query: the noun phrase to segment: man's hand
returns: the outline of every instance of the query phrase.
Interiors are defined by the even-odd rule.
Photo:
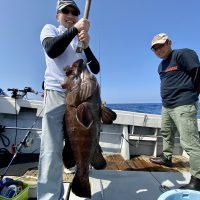
[[[82,48],[86,49],[89,45],[90,36],[89,36],[88,32],[87,32],[84,30],[82,30],[78,35],[79,40],[82,42],[83,42],[84,47]]]
[[[84,30],[86,32],[88,32],[90,25],[89,21],[86,19],[82,18],[74,25],[75,29],[76,27],[79,33]]]

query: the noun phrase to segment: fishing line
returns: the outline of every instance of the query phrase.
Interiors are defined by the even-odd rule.
[[[100,37],[99,35],[99,39],[98,50],[98,55],[99,59],[100,71],[100,78],[99,82],[100,88],[100,97],[101,95],[101,60],[100,47]]]
[[[98,52],[98,57],[100,68],[99,81],[100,93],[100,97],[102,97],[102,77],[101,62],[101,52],[100,48],[101,50],[100,45],[101,47],[100,43],[101,45],[100,39],[100,35],[99,37]],[[102,101],[102,100],[101,98],[102,104],[102,105],[106,106],[106,101]]]
[[[165,192],[169,190],[170,190],[170,188],[164,185],[162,185],[162,183],[154,176],[152,172],[149,173],[152,175],[152,176],[159,184],[160,185],[159,188],[161,191],[162,192],[164,193]]]
[[[14,98],[15,100],[15,123],[16,127],[18,126],[18,122],[17,109],[17,103],[16,105],[17,101],[16,103],[16,97]],[[15,147],[16,146],[17,134],[18,134],[17,129],[16,130],[14,142]]]

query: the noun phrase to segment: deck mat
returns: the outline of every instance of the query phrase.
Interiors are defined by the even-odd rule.
[[[31,169],[37,169],[39,158],[39,154],[18,154],[13,161],[6,174],[8,176],[21,176],[26,173],[26,171],[30,170]],[[7,155],[0,155],[0,175],[3,175],[6,169],[12,158],[11,156]]]

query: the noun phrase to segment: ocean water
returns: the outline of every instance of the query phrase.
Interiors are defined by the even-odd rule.
[[[120,110],[136,112],[146,113],[153,114],[161,114],[161,112],[162,104],[160,103],[130,103],[126,104],[107,104],[108,107],[115,110]],[[199,108],[197,116],[200,120],[200,105],[199,103]]]

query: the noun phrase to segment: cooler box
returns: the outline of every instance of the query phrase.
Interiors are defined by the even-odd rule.
[[[174,189],[175,190],[171,190],[164,193],[156,200],[200,200],[200,192],[192,190],[188,190]]]
[[[23,188],[21,192],[17,195],[11,198],[7,198],[0,195],[0,200],[28,200],[28,195],[29,185],[25,183],[23,184]]]

